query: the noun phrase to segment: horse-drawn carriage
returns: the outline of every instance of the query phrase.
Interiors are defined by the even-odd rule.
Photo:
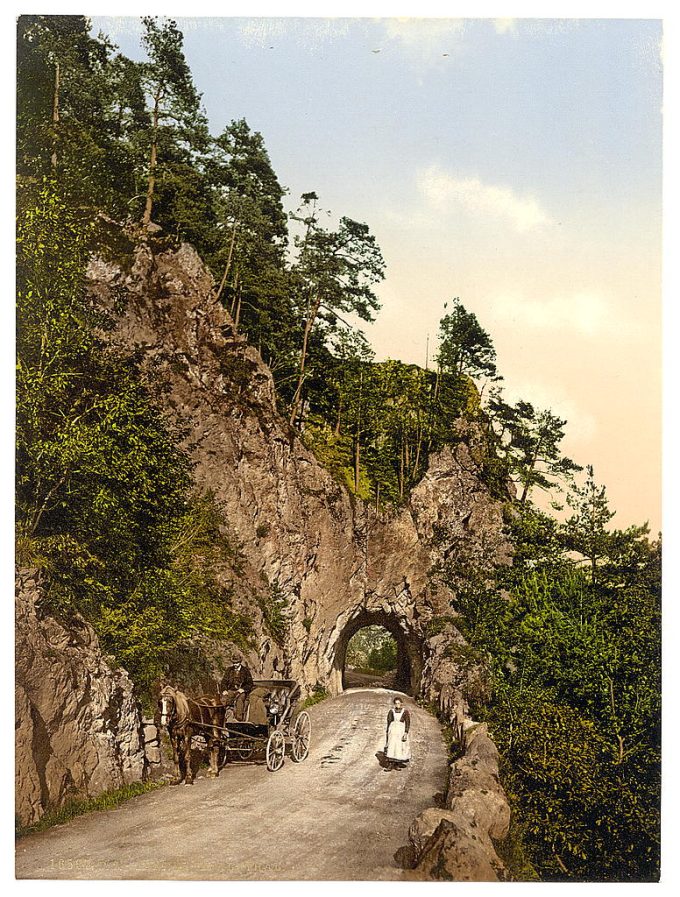
[[[180,780],[192,785],[191,754],[191,738],[200,734],[205,740],[210,753],[210,768],[208,775],[216,777],[230,754],[241,760],[248,760],[258,753],[263,753],[267,769],[273,772],[283,767],[287,747],[294,762],[303,762],[308,755],[311,737],[311,722],[307,711],[295,712],[301,688],[292,680],[253,680],[246,719],[236,719],[232,707],[212,697],[193,699],[171,686],[163,688],[160,695],[161,725],[167,727]],[[261,704],[260,720],[249,720],[250,709],[257,699]]]

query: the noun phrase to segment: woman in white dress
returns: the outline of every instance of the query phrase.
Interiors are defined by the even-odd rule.
[[[393,706],[387,716],[387,723],[386,742],[384,752],[387,763],[386,769],[402,768],[409,762],[411,754],[409,734],[410,724],[410,715],[408,710],[403,707],[402,700],[398,697],[394,697]]]

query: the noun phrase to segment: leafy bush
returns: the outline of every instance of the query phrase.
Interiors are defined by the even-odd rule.
[[[47,605],[57,614],[79,612],[94,624],[105,649],[127,667],[143,691],[163,672],[163,655],[182,641],[197,636],[226,638],[245,646],[250,634],[250,621],[231,610],[232,595],[220,582],[220,569],[239,567],[238,555],[223,532],[223,516],[212,495],[192,494],[190,464],[159,412],[154,407],[131,359],[110,350],[96,335],[94,325],[101,322],[88,307],[83,283],[90,227],[63,204],[53,184],[46,182],[30,197],[26,194],[18,221],[17,552],[19,562],[39,565],[48,576]]]
[[[503,781],[513,806],[513,845],[509,849],[517,874],[548,880],[651,881],[659,876],[660,731],[660,543],[649,543],[644,528],[632,527],[625,531],[602,531],[587,543],[599,546],[597,563],[584,565],[561,547],[562,530],[556,522],[529,508],[510,519],[516,546],[514,566],[491,571],[482,560],[459,553],[438,571],[456,592],[457,623],[474,650],[488,658],[494,698],[475,710],[486,719],[503,759]],[[585,515],[581,524],[571,521],[568,536],[572,545],[579,527],[591,527],[593,518]],[[464,667],[475,654],[453,649],[454,659]]]

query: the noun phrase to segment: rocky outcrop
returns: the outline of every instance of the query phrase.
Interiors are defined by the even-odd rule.
[[[466,702],[459,690],[455,689],[444,699],[441,714],[453,728],[456,748],[460,756],[451,765],[443,807],[429,809],[420,814],[411,825],[409,836],[415,857],[414,878],[473,881],[497,881],[508,879],[507,871],[496,853],[492,839],[501,841],[507,836],[510,823],[510,808],[499,779],[498,752],[489,735],[486,724],[474,723],[469,716]]]
[[[482,445],[474,431],[460,433],[460,444],[433,457],[427,474],[413,492],[409,505],[392,514],[379,514],[353,496],[324,468],[277,412],[272,375],[255,350],[234,333],[233,322],[216,299],[212,279],[194,251],[185,244],[176,249],[149,236],[132,250],[127,264],[99,259],[89,265],[90,290],[95,303],[112,310],[125,306],[108,338],[128,352],[133,350],[174,427],[184,435],[184,444],[194,463],[196,483],[201,490],[211,490],[224,510],[225,524],[237,539],[244,562],[238,578],[261,596],[274,588],[286,607],[285,632],[274,637],[256,611],[259,651],[255,661],[263,672],[274,662],[308,691],[321,684],[333,695],[341,690],[345,652],[351,635],[361,626],[378,622],[393,632],[399,647],[401,680],[413,694],[428,690],[434,664],[423,665],[430,655],[428,621],[450,612],[450,593],[432,582],[431,565],[460,540],[490,547],[501,561],[510,551],[502,533],[501,507],[480,479]]]
[[[37,822],[48,809],[59,807],[70,798],[93,797],[103,792],[142,779],[146,772],[140,709],[133,692],[132,684],[124,670],[112,668],[103,658],[94,629],[81,618],[76,617],[67,625],[42,612],[40,583],[34,571],[23,570],[18,573],[16,588],[16,808],[18,821],[23,827]]]
[[[192,460],[197,489],[212,492],[224,513],[224,526],[238,547],[239,569],[222,571],[235,600],[253,617],[257,645],[247,660],[257,674],[268,677],[275,670],[299,681],[305,692],[322,685],[333,695],[342,690],[345,654],[350,637],[360,628],[375,622],[391,630],[398,644],[400,685],[453,713],[464,753],[452,770],[445,808],[429,810],[413,828],[420,876],[478,880],[492,878],[502,868],[489,839],[502,836],[506,815],[487,734],[480,729],[474,737],[464,699],[482,696],[486,687],[483,668],[471,655],[455,625],[450,592],[431,578],[432,566],[464,545],[468,557],[501,563],[511,556],[503,533],[501,507],[483,483],[484,441],[477,429],[461,423],[458,443],[431,457],[429,469],[404,508],[381,514],[354,497],[321,465],[277,411],[273,380],[258,353],[234,332],[233,322],[216,299],[212,278],[189,245],[174,246],[156,235],[147,234],[124,261],[98,258],[89,265],[89,292],[95,304],[110,311],[116,324],[105,337],[133,356]],[[266,614],[267,601],[276,600],[285,624],[273,631]],[[147,725],[147,748],[156,752],[157,740]]]

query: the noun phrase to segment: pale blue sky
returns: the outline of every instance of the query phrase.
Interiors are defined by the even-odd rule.
[[[233,118],[243,117],[262,134],[280,181],[290,190],[289,207],[294,208],[301,193],[315,189],[324,207],[370,224],[387,261],[387,280],[378,290],[384,307],[368,333],[379,356],[424,362],[427,334],[433,346],[444,301],[457,295],[493,336],[510,398],[523,397],[570,418],[565,450],[581,464],[594,463],[597,477],[607,485],[620,526],[649,519],[654,529],[660,527],[660,501],[661,22],[638,20],[177,19],[185,35],[185,51],[215,134]],[[138,19],[94,18],[94,27],[110,35],[127,55],[141,59]]]

